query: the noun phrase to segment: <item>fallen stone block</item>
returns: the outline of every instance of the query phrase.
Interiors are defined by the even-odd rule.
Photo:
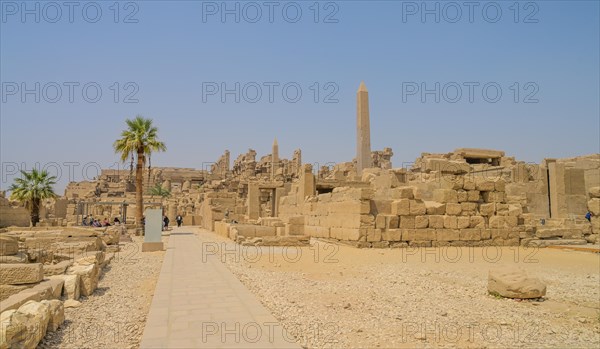
[[[490,294],[497,295],[507,298],[513,298],[526,299],[543,297],[546,293],[546,285],[537,278],[528,276],[526,272],[522,270],[514,268],[503,267],[490,270],[488,276],[488,291]]]
[[[0,283],[13,285],[37,283],[43,279],[43,267],[41,263],[33,263],[29,264],[0,264]]]
[[[72,266],[67,270],[67,274],[72,275],[79,275],[81,278],[80,287],[80,291],[81,295],[86,296],[92,295],[97,287],[100,273],[99,272],[99,267],[95,264],[90,265],[76,265]]]
[[[0,236],[0,256],[12,256],[17,254],[19,250],[18,241],[16,238],[8,236]]]
[[[45,276],[60,275],[64,274],[67,268],[73,264],[73,262],[69,260],[66,260],[55,264],[43,265],[43,271]]]
[[[29,261],[29,257],[27,253],[25,252],[18,252],[17,254],[8,256],[0,256],[0,264],[19,264],[28,263]]]
[[[46,298],[42,297],[42,299],[58,299],[61,297],[64,285],[64,279],[60,278],[48,278],[43,281],[32,289],[37,290],[42,290],[46,288],[50,288],[50,298]]]
[[[48,306],[49,314],[49,320],[47,330],[51,332],[55,331],[63,324],[65,319],[63,302],[59,300],[44,300],[40,302]]]
[[[4,285],[0,284],[0,302],[4,301],[5,300],[11,296],[17,294],[22,291],[26,289],[30,288],[34,286],[34,284],[18,285]]]
[[[0,313],[9,310],[15,310],[25,303],[29,301],[41,301],[42,299],[40,293],[29,289],[27,289],[20,292],[9,297],[5,300],[0,303]]]
[[[21,347],[26,348],[35,348],[40,341],[45,336],[50,317],[49,309],[48,305],[37,301],[29,301],[19,307],[12,317],[12,322],[18,327],[24,328],[26,329],[25,333],[21,332],[25,336],[20,336],[12,337],[13,344],[11,347],[17,348]]]

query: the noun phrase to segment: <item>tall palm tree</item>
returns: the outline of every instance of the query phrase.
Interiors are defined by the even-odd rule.
[[[116,140],[113,145],[115,152],[120,155],[122,161],[124,162],[131,156],[133,162],[134,155],[137,160],[136,172],[135,176],[136,180],[136,224],[139,229],[143,228],[141,222],[143,215],[143,170],[145,166],[147,156],[149,157],[153,151],[166,151],[166,147],[164,143],[158,140],[158,129],[154,127],[151,120],[138,115],[133,119],[126,119],[127,129],[122,131],[121,138]]]
[[[26,208],[30,211],[31,224],[35,227],[39,220],[39,216],[40,204],[42,200],[58,197],[53,190],[52,186],[56,183],[56,176],[50,176],[46,170],[39,171],[33,168],[31,172],[21,171],[22,177],[15,179],[13,184],[8,188],[11,192],[10,199],[25,203]]]

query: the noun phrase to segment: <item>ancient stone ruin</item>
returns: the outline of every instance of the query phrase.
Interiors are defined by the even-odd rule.
[[[596,242],[600,228],[600,154],[561,159],[547,158],[536,164],[520,161],[500,150],[462,148],[446,153],[424,153],[406,168],[392,167],[392,148],[371,152],[368,93],[365,84],[361,83],[357,95],[357,142],[356,157],[353,161],[317,167],[302,162],[301,150],[297,149],[288,160],[280,154],[277,140],[273,141],[272,152],[259,158],[252,148],[232,160],[228,150],[207,169],[153,168],[144,172],[144,184],[147,189],[158,184],[172,194],[168,197],[144,196],[147,207],[162,207],[172,222],[179,213],[184,217],[184,225],[198,225],[244,244],[304,244],[311,238],[325,239],[360,247],[453,246],[584,244]],[[125,223],[132,223],[135,210],[135,182],[131,170],[103,170],[97,180],[69,184],[62,198],[45,202],[41,214],[41,226],[78,226],[85,216],[118,218]],[[27,213],[0,197],[1,226],[24,225]],[[590,223],[584,217],[588,210],[593,214]]]

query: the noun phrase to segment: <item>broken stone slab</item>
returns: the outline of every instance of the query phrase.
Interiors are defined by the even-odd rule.
[[[43,265],[43,267],[44,275],[47,276],[60,275],[64,274],[67,268],[73,264],[74,263],[70,260],[66,260],[55,264]]]
[[[0,320],[4,326],[1,330],[0,339],[0,347],[13,348],[35,348],[45,335],[50,318],[49,305],[36,301],[29,301],[20,307],[15,312],[10,312],[6,315],[0,315]]]
[[[15,264],[28,263],[29,261],[29,257],[27,253],[21,251],[17,253],[18,254],[7,256],[0,256],[0,264]]]
[[[535,236],[538,238],[542,239],[561,238],[567,233],[567,230],[562,228],[537,228],[536,231]]]
[[[8,310],[15,310],[28,301],[41,301],[42,299],[40,293],[32,290],[28,289],[20,292],[9,297],[5,300],[0,303],[0,313],[4,312]]]
[[[20,264],[0,264],[0,283],[3,284],[16,285],[37,283],[43,280],[43,265],[40,263],[32,263],[30,264],[22,263]]]
[[[18,241],[18,239],[13,237],[7,236],[0,236],[0,256],[12,256],[17,254],[19,250]]]
[[[50,293],[49,297],[44,299],[60,299],[64,285],[64,279],[60,278],[48,278],[43,281],[32,289],[37,290],[42,290],[46,288],[50,288]]]
[[[105,253],[102,251],[92,251],[94,252],[89,252],[87,256],[80,258],[76,260],[75,265],[88,265],[95,264],[98,266],[102,265],[104,261],[105,257]]]
[[[47,330],[50,332],[54,332],[63,324],[65,319],[63,302],[55,299],[56,300],[44,300],[40,303],[47,305],[49,310],[49,320]]]
[[[89,265],[74,265],[68,268],[67,274],[72,275],[78,275],[81,277],[80,288],[80,293],[84,296],[88,296],[92,294],[97,287],[100,273],[97,264],[91,264]]]
[[[488,276],[488,292],[493,295],[498,295],[507,298],[515,298],[524,299],[539,298],[545,296],[546,292],[546,285],[537,278],[528,276],[528,274],[523,270],[510,267],[501,267],[490,270]]]
[[[30,288],[34,286],[34,284],[16,285],[4,285],[0,284],[0,302],[2,302],[11,296],[17,294],[22,291],[26,289]]]
[[[80,298],[80,287],[81,279],[80,275],[74,274],[76,275],[61,275],[51,276],[50,279],[57,279],[63,281],[63,294],[69,299],[74,299],[76,300]]]

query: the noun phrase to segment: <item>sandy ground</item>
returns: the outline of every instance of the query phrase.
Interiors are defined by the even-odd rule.
[[[104,270],[97,289],[90,297],[80,297],[81,307],[65,309],[65,322],[55,333],[48,333],[37,348],[138,348],[141,340],[147,315],[151,304],[155,286],[159,276],[165,251],[141,253],[142,237],[133,236],[133,242],[121,243],[121,250]],[[168,237],[163,237],[163,241],[168,241]]]
[[[317,241],[310,247],[242,247],[211,233],[200,233],[200,237],[208,244],[217,244],[229,267],[275,316],[303,347],[316,348],[410,348],[433,347],[503,348],[510,347],[597,348],[600,342],[600,254],[549,249],[506,247],[473,248],[359,249]],[[489,269],[502,265],[518,266],[547,284],[547,296],[540,300],[519,301],[494,297],[487,293],[487,278]],[[205,251],[213,252],[213,246]]]

